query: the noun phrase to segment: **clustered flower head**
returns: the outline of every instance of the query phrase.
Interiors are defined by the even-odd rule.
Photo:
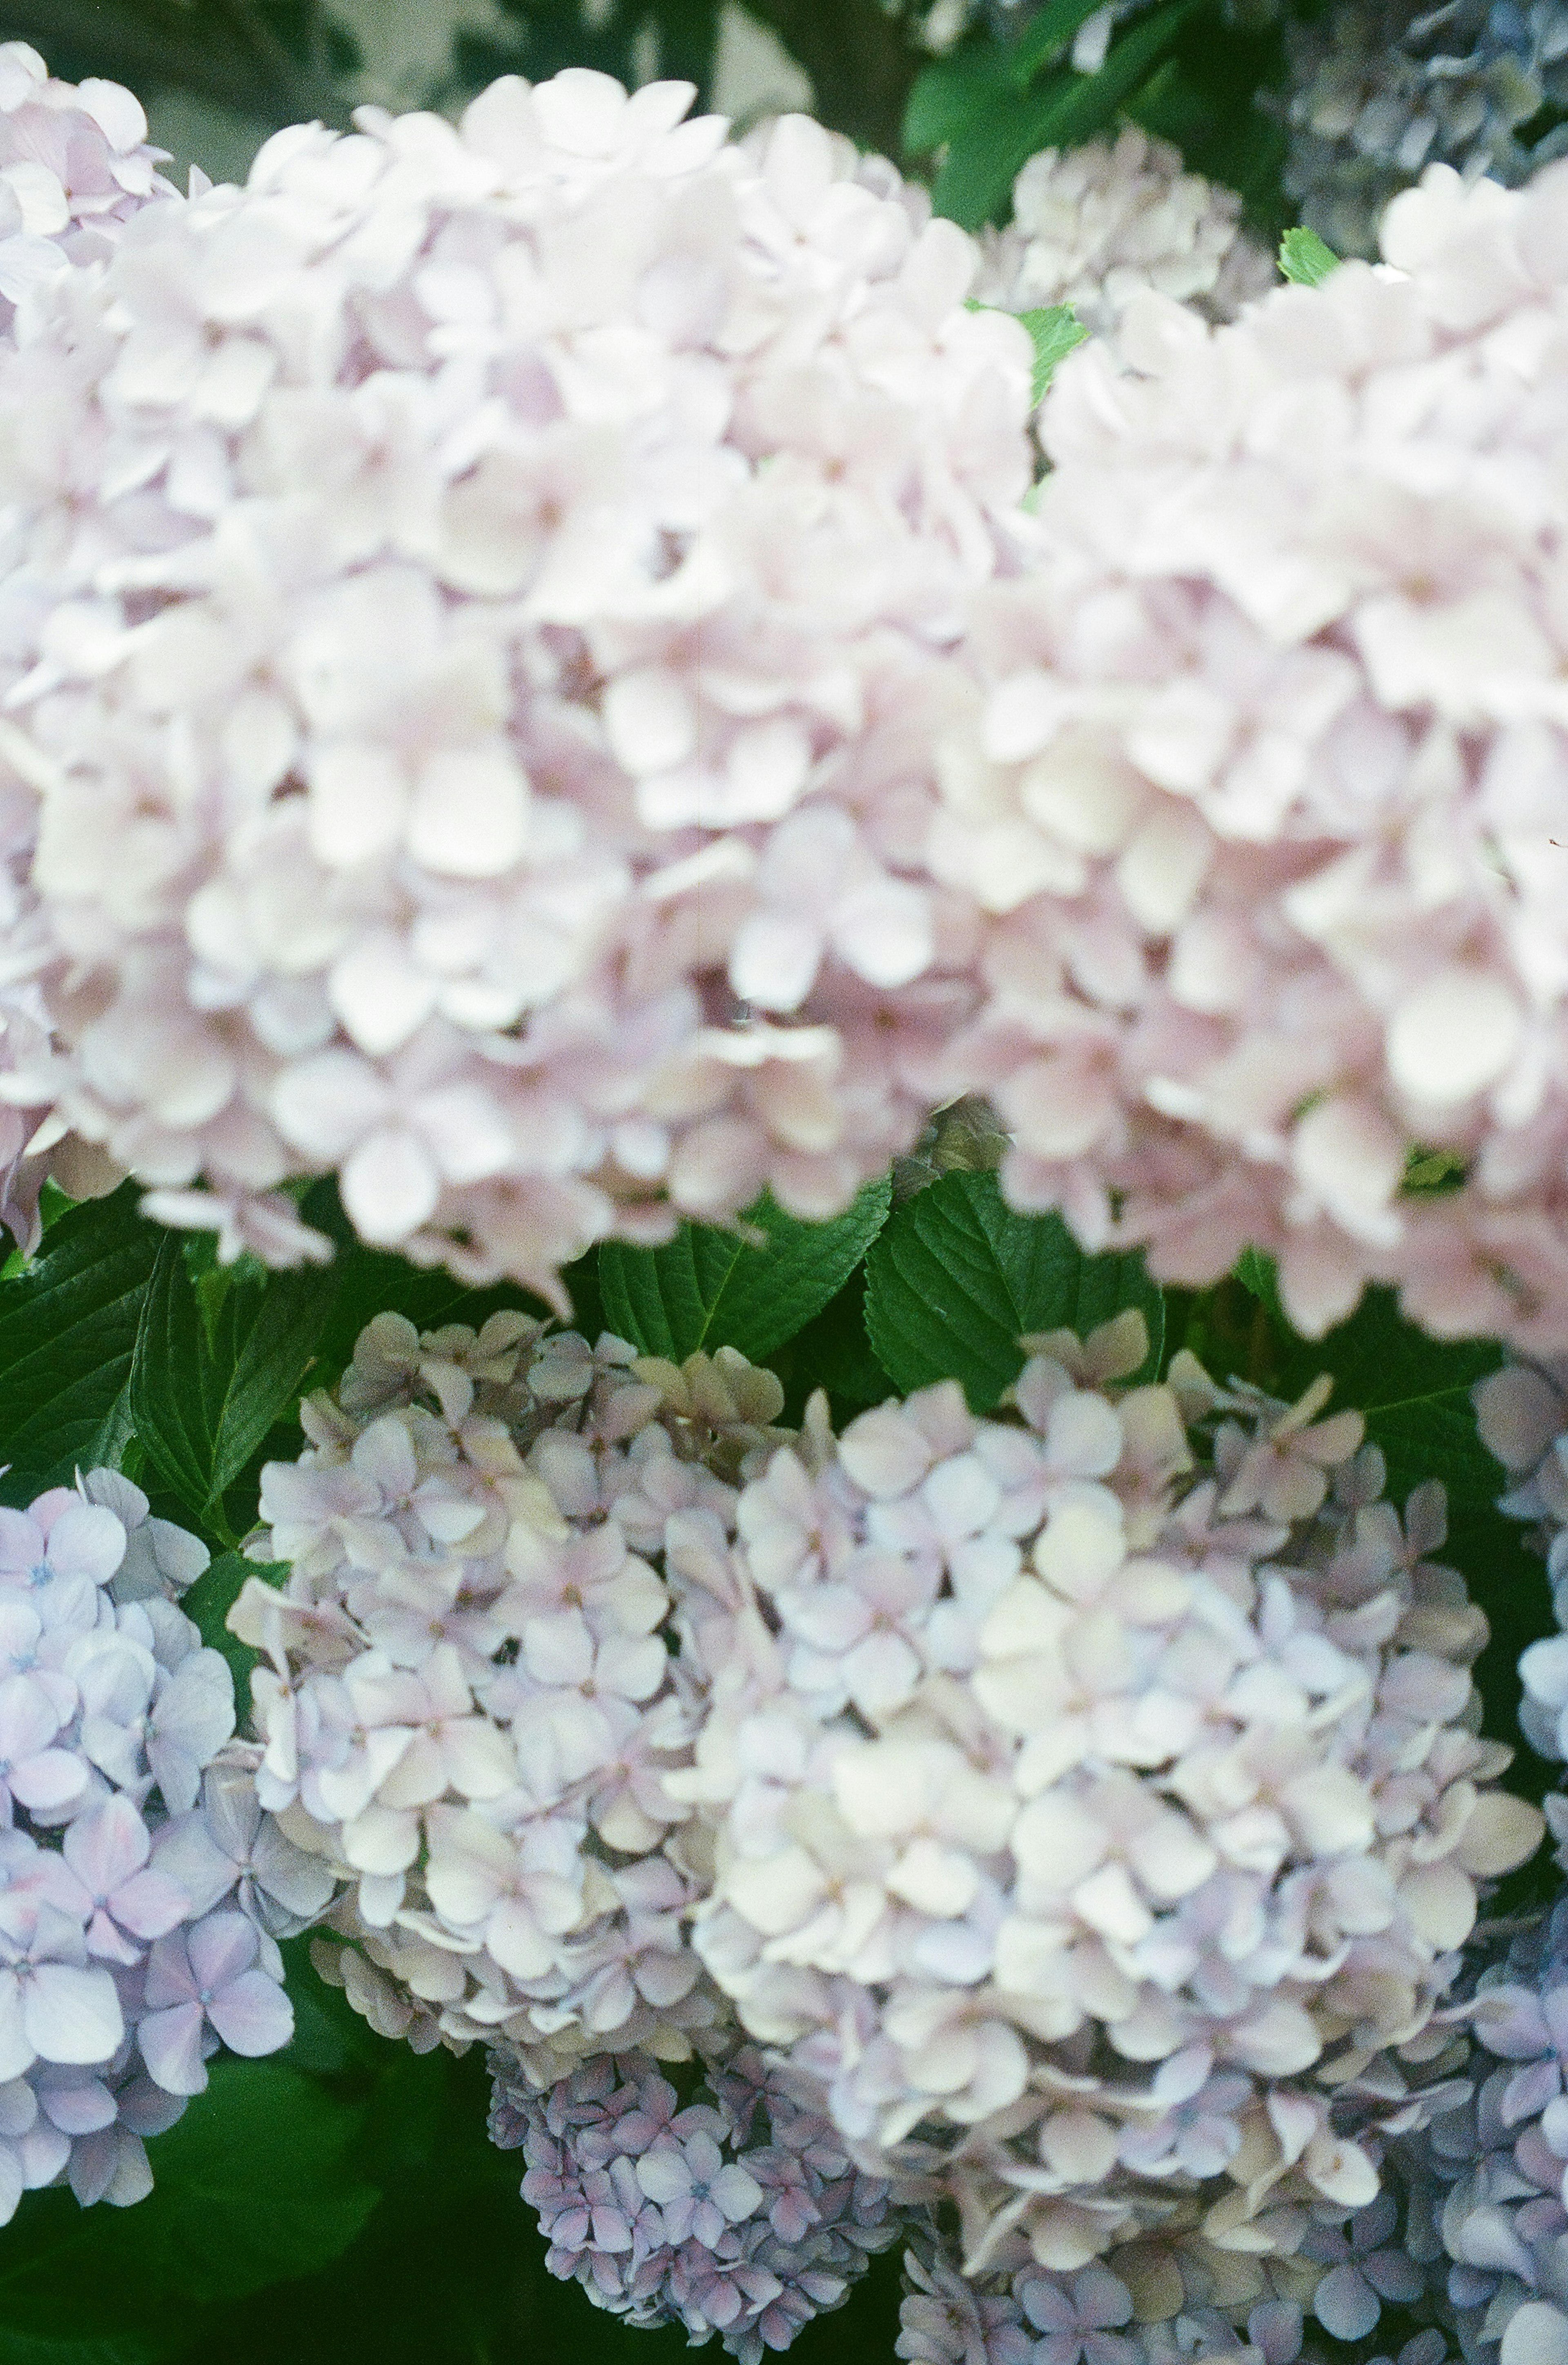
[[[309,1446],[298,1463],[267,1465],[256,1554],[292,1564],[283,1588],[252,1578],[230,1616],[235,1630],[268,1657],[253,1679],[262,1806],[347,1888],[330,1919],[346,1945],[318,1940],[318,1963],[382,2032],[426,2045],[505,2040],[546,2085],[586,2053],[642,2049],[678,2060],[722,2010],[683,1932],[703,1873],[682,1842],[689,1810],[666,1793],[665,1768],[688,1762],[698,1719],[698,1631],[734,1604],[704,1590],[733,1531],[739,1468],[770,1442],[784,1395],[776,1379],[726,1349],[677,1366],[502,1312],[477,1332],[456,1326],[422,1336],[396,1314],[369,1325],[336,1395],[304,1404]]]
[[[1114,1387],[1147,1351],[1136,1313],[1081,1345],[1068,1333],[1036,1343],[1007,1419],[975,1420],[950,1383],[778,1452],[740,1494],[731,1563],[749,1608],[722,1659],[707,1636],[711,1702],[691,1770],[666,1777],[714,1825],[714,1873],[693,1943],[748,2030],[819,2083],[834,2120],[864,2164],[918,2180],[956,2205],[967,2274],[1035,2265],[1070,2277],[1106,2256],[1146,2321],[1170,2320],[1221,2286],[1228,2306],[1306,2299],[1333,2261],[1308,2237],[1376,2201],[1382,2146],[1432,2108],[1453,2044],[1433,2022],[1486,1882],[1529,1855],[1541,1830],[1537,1810],[1490,1788],[1509,1753],[1482,1739],[1468,1667],[1485,1632],[1458,1578],[1429,1557],[1443,1537],[1441,1488],[1422,1488],[1401,1525],[1356,1414],[1321,1416],[1326,1383],[1291,1407],[1213,1384],[1183,1355],[1165,1386]]]
[[[283,1588],[252,1579],[230,1620],[270,1660],[255,1677],[260,1804],[342,1889],[316,1959],[384,2034],[494,2047],[561,2254],[609,2303],[752,2334],[772,2284],[727,2281],[713,2309],[676,2259],[685,2240],[631,2167],[567,2144],[562,2113],[633,2110],[640,2144],[652,2061],[704,2060],[714,2094],[747,2038],[765,2047],[779,2096],[831,2124],[833,2151],[912,2204],[952,2209],[965,2275],[1034,2273],[1057,2294],[1102,2258],[1145,2322],[1289,2303],[1337,2334],[1376,2289],[1389,2228],[1371,2218],[1388,2147],[1451,2099],[1461,2041],[1435,2019],[1486,1883],[1530,1853],[1541,1819],[1493,1786],[1510,1753],[1479,1737],[1470,1668],[1486,1625],[1445,1566],[1441,1487],[1421,1488],[1400,1521],[1358,1414],[1325,1414],[1326,1381],[1292,1407],[1213,1382],[1183,1353],[1164,1385],[1126,1385],[1148,1353],[1142,1316],[1129,1312],[1091,1336],[1037,1339],[1004,1415],[977,1420],[952,1383],[882,1407],[834,1436],[821,1398],[797,1434],[779,1429],[780,1388],[730,1351],[677,1366],[510,1316],[422,1335],[396,1315],[371,1324],[336,1395],[307,1401],[308,1452],[263,1474],[262,1550],[293,1564]],[[720,2236],[737,2275],[769,2240],[750,2205]]]
[[[1343,0],[1326,11],[1286,20],[1287,86],[1281,107],[1289,129],[1282,183],[1306,220],[1339,252],[1375,254],[1379,218],[1389,198],[1434,162],[1510,184],[1525,180],[1568,147],[1568,22],[1557,0],[1454,0],[1432,8],[1422,0]]]
[[[931,867],[991,914],[980,957],[988,1008],[953,1048],[950,1088],[988,1093],[1014,1138],[1002,1182],[1017,1206],[1060,1205],[1085,1242],[1146,1241],[1157,1274],[1196,1283],[1220,1277],[1249,1241],[1274,1254],[1291,1321],[1315,1336],[1352,1308],[1368,1276],[1398,1283],[1408,1312],[1439,1334],[1506,1336],[1550,1351],[1568,1335],[1568,848],[1559,842],[1568,779],[1560,566],[1568,453],[1560,381],[1568,358],[1568,165],[1514,193],[1436,167],[1388,210],[1385,269],[1348,263],[1315,290],[1282,287],[1224,329],[1148,295],[1123,319],[1124,374],[1091,345],[1060,366],[1043,414],[1053,470],[1038,504],[1045,547],[1026,580],[979,593],[969,644],[982,688],[972,723],[947,742]]]
[[[812,2317],[840,2306],[874,2256],[900,2236],[886,2184],[856,2169],[833,2125],[767,2067],[754,2046],[709,2045],[705,2081],[687,2102],[647,2054],[599,2054],[542,2093],[494,2054],[492,2138],[504,2148],[521,2146],[526,2164],[521,2194],[538,2211],[551,2272],[577,2281],[594,2303],[642,2327],[678,2322],[694,2346],[718,2334],[724,2348],[747,2365],[788,2346]]]
[[[207,1550],[189,1533],[149,1515],[147,1497],[117,1473],[95,1471],[74,1489],[53,1488],[23,1510],[0,1508],[0,2223],[10,2219],[24,2190],[67,2180],[81,2202],[132,2203],[151,2188],[143,2138],[169,2127],[207,2083],[207,2061],[221,2044],[242,2055],[264,2055],[286,2042],[294,2026],[274,1931],[300,1926],[273,1911],[287,1894],[314,1912],[332,1889],[278,1833],[258,1845],[260,1813],[241,1755],[224,1754],[236,1721],[230,1668],[174,1602],[207,1564]]]
[[[1553,2365],[1568,2347],[1568,1905],[1560,1903],[1551,1914],[1517,1935],[1476,1978],[1462,2013],[1477,2041],[1471,2098],[1434,2120],[1423,2141],[1435,2190],[1436,2217],[1448,2259],[1446,2293],[1469,2365]]]
[[[125,223],[148,201],[175,194],[155,171],[163,152],[148,145],[146,116],[132,94],[109,81],[89,80],[78,87],[50,77],[40,57],[21,42],[0,43],[0,353],[11,347],[17,303],[69,271],[104,261]],[[48,1055],[50,1020],[32,973],[36,947],[28,916],[25,869],[36,826],[31,795],[9,776],[0,785],[0,1071],[14,1071]],[[79,1186],[88,1179],[79,1145],[59,1147],[62,1128],[43,1096],[0,1104],[0,1218],[17,1239],[36,1245],[38,1193],[50,1171]],[[8,685],[19,669],[18,650],[41,622],[41,608],[14,585],[0,599],[0,672]]]
[[[1130,125],[1115,138],[1036,154],[1014,182],[1012,221],[1005,230],[981,234],[985,263],[979,291],[983,300],[1017,311],[1068,303],[1092,334],[1113,335],[1133,294],[1147,287],[1193,306],[1207,319],[1227,319],[1275,284],[1274,259],[1241,225],[1241,198],[1184,169],[1180,151]]]
[[[920,872],[935,738],[958,695],[951,658],[971,590],[1017,560],[1029,475],[1029,340],[1004,315],[965,308],[979,250],[801,117],[738,149],[719,118],[685,119],[692,91],[572,70],[536,88],[504,79],[451,124],[365,110],[351,137],[298,126],[267,142],[246,184],[142,209],[105,261],[33,293],[0,379],[0,459],[17,629],[1,754],[36,810],[29,957],[59,1040],[14,1080],[151,1185],[151,1211],[281,1261],[326,1251],[276,1186],[301,1172],[334,1171],[362,1234],[473,1275],[550,1278],[594,1237],[733,1213],[767,1186],[799,1216],[834,1213],[920,1130],[935,1054],[969,1007],[966,902]]]

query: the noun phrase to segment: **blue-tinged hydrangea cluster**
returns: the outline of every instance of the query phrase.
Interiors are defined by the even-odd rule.
[[[1283,184],[1305,220],[1340,252],[1375,253],[1377,221],[1389,198],[1435,162],[1516,185],[1568,145],[1568,11],[1558,0],[1341,0],[1323,14],[1287,26],[1289,141]]]

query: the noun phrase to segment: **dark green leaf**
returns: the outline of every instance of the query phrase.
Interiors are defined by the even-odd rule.
[[[912,155],[926,154],[945,145],[982,109],[1014,94],[1014,84],[1007,55],[991,43],[980,48],[968,48],[927,64],[916,78],[908,101],[903,128],[903,147]]]
[[[1282,276],[1291,283],[1309,287],[1317,287],[1339,265],[1341,259],[1316,232],[1305,227],[1294,227],[1284,232],[1280,244],[1279,265]]]
[[[991,1173],[952,1173],[923,1191],[895,1212],[868,1258],[867,1320],[871,1345],[892,1379],[906,1392],[949,1376],[960,1379],[974,1410],[990,1410],[1023,1366],[1020,1335],[1064,1327],[1085,1334],[1129,1306],[1140,1308],[1148,1323],[1151,1351],[1147,1372],[1157,1370],[1163,1339],[1163,1299],[1135,1253],[1086,1257],[1057,1216],[1022,1216],[1007,1207]]]
[[[809,1224],[787,1216],[767,1198],[746,1215],[745,1225],[767,1238],[754,1246],[741,1233],[686,1225],[666,1247],[649,1251],[610,1241],[600,1248],[599,1270],[605,1323],[645,1352],[680,1361],[694,1351],[731,1345],[755,1362],[763,1362],[795,1335],[836,1295],[888,1218],[891,1186],[885,1178],[866,1186],[845,1215],[823,1224]]]
[[[150,2150],[156,2180],[152,2194],[131,2209],[81,2211],[69,2192],[31,2199],[0,2245],[0,2355],[8,2357],[12,2330],[35,2335],[107,2326],[94,2300],[134,2302],[156,2302],[160,2316],[191,2303],[238,2299],[281,2280],[312,2272],[335,2259],[354,2237],[380,2197],[352,2157],[364,2116],[363,2104],[340,2100],[310,2079],[275,2060],[241,2061],[225,2057],[213,2064],[208,2090]]]
[[[1044,397],[1058,363],[1088,338],[1089,331],[1081,324],[1069,304],[1027,310],[1017,316],[1030,335],[1035,348],[1031,401],[1036,408]]]
[[[76,1470],[111,1460],[128,1433],[123,1403],[145,1291],[159,1250],[160,1232],[139,1216],[137,1187],[128,1182],[109,1197],[84,1203],[59,1216],[32,1262],[0,1283],[0,1435],[9,1463],[0,1492],[10,1502],[24,1502],[48,1485],[70,1482]]]
[[[156,1472],[198,1518],[219,1502],[296,1395],[325,1323],[337,1286],[331,1268],[312,1267],[232,1284],[222,1299],[210,1337],[179,1236],[170,1235],[162,1243],[147,1293],[130,1374],[130,1410],[138,1438]]]
[[[827,1391],[836,1426],[898,1392],[872,1349],[866,1327],[866,1266],[861,1263],[829,1305],[770,1358],[770,1363],[786,1388],[785,1420],[799,1421],[809,1396],[819,1387]]]

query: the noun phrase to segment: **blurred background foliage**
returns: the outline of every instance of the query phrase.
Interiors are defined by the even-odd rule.
[[[786,106],[804,106],[864,145],[935,174],[938,206],[970,224],[1003,215],[1014,174],[1041,146],[1091,138],[1122,112],[1182,145],[1193,165],[1242,190],[1264,230],[1286,218],[1280,192],[1281,125],[1252,102],[1282,81],[1284,62],[1278,24],[1234,24],[1223,0],[1123,0],[1110,7],[1087,0],[748,0],[745,10],[729,0],[8,0],[0,8],[0,36],[28,39],[65,76],[106,75],[135,88],[181,172],[193,161],[220,178],[238,175],[271,129],[313,117],[345,125],[356,103],[454,109],[500,72],[542,78],[570,63],[591,64],[634,84],[665,74],[695,81],[704,101],[745,122]]]

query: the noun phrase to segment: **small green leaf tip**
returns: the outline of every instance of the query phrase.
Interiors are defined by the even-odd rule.
[[[1279,255],[1279,267],[1283,277],[1293,284],[1311,287],[1318,286],[1343,261],[1316,232],[1306,227],[1296,227],[1286,231],[1282,238]]]
[[[1088,339],[1089,332],[1068,304],[1024,311],[1018,317],[1029,333],[1034,346],[1034,365],[1031,405],[1039,406],[1060,360]]]

